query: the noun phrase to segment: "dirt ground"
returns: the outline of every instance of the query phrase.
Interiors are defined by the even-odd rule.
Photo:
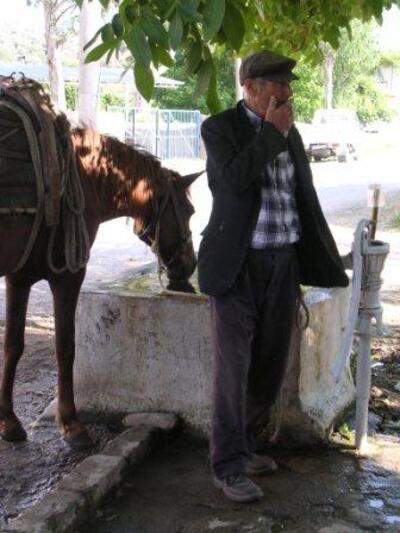
[[[53,350],[53,325],[49,308],[41,313],[29,317],[26,339],[26,350],[18,368],[15,390],[15,409],[28,432],[28,440],[24,443],[14,444],[0,441],[0,527],[40,498],[64,475],[86,456],[101,449],[105,442],[121,430],[119,423],[90,425],[89,429],[98,444],[91,452],[72,452],[63,442],[54,424],[39,424],[35,421],[56,394],[56,368]],[[370,409],[376,416],[373,421],[375,431],[384,438],[397,439],[400,431],[400,290],[383,292],[383,301],[399,307],[399,326],[393,325],[387,330],[387,336],[374,339],[372,348],[373,364]],[[370,214],[361,207],[335,214],[334,224],[354,225],[354,220]],[[380,226],[394,231],[392,220],[400,201],[400,195],[392,201],[393,208],[387,209]],[[351,430],[351,419],[338,426],[337,436],[345,446]],[[284,464],[290,465],[297,457],[287,452],[277,458]],[[0,322],[0,367],[2,369],[4,324]],[[176,452],[168,451],[165,456],[161,454],[156,461],[175,461],[174,457],[167,455]],[[336,489],[346,491],[348,482],[343,476],[343,490],[338,483]],[[198,451],[190,446],[195,456],[204,454],[200,445]],[[181,473],[190,466],[185,465],[183,453]],[[89,529],[85,531],[108,531],[104,525],[103,529]],[[330,503],[321,504],[329,511]],[[278,516],[277,523],[284,523]],[[276,505],[278,509],[279,499],[277,495]],[[295,514],[288,520],[295,520]],[[297,509],[301,511],[301,501]],[[356,487],[349,486],[356,492]],[[173,531],[184,531],[178,528]],[[168,490],[168,484],[163,487]]]

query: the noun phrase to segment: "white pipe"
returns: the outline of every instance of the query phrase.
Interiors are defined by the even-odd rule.
[[[368,420],[368,411],[371,380],[371,359],[370,355],[371,339],[371,333],[370,328],[371,316],[367,313],[361,311],[359,323],[359,351],[357,359],[356,394],[356,427],[355,444],[357,449],[361,451],[365,450],[367,446]]]
[[[356,326],[361,292],[363,258],[362,256],[368,237],[367,229],[371,221],[367,219],[361,219],[356,229],[352,249],[353,272],[352,283],[352,290],[349,308],[348,318],[343,336],[339,353],[333,369],[333,374],[336,382],[339,382],[343,372],[347,365],[353,339],[354,330]]]

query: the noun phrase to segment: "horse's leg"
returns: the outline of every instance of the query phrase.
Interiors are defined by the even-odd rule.
[[[87,448],[93,444],[84,425],[79,422],[77,417],[74,399],[73,384],[73,367],[75,355],[75,313],[80,290],[85,274],[85,269],[75,274],[66,273],[53,277],[49,282],[53,294],[56,344],[56,353],[58,368],[58,421],[65,441],[75,448]]]
[[[13,388],[17,365],[24,349],[24,335],[27,307],[31,284],[12,281],[6,277],[6,318],[4,348],[4,369],[0,391],[0,435],[4,440],[11,441],[20,441],[26,439],[26,433],[13,410]]]

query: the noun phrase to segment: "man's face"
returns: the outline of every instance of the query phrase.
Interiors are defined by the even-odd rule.
[[[277,108],[289,100],[293,94],[290,83],[289,81],[272,81],[260,79],[252,79],[250,80],[246,80],[244,84],[246,89],[247,97],[246,101],[253,110],[261,116],[264,115],[268,108],[271,96],[275,96],[277,103]]]

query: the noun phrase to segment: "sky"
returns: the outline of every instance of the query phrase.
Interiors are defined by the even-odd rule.
[[[37,7],[29,6],[28,8],[26,0],[2,0],[2,3],[7,2],[7,14],[1,18],[14,25],[21,25],[31,29],[33,28],[38,31],[43,31],[43,12],[41,6]],[[391,50],[400,51],[400,10],[393,7],[391,10],[384,13],[384,24],[378,33],[378,37],[382,50]]]
[[[44,26],[43,6],[33,7],[35,6],[27,6],[27,0],[2,0],[2,3],[7,3],[7,14],[2,16],[2,20],[12,24],[32,28],[36,30],[43,30]]]

